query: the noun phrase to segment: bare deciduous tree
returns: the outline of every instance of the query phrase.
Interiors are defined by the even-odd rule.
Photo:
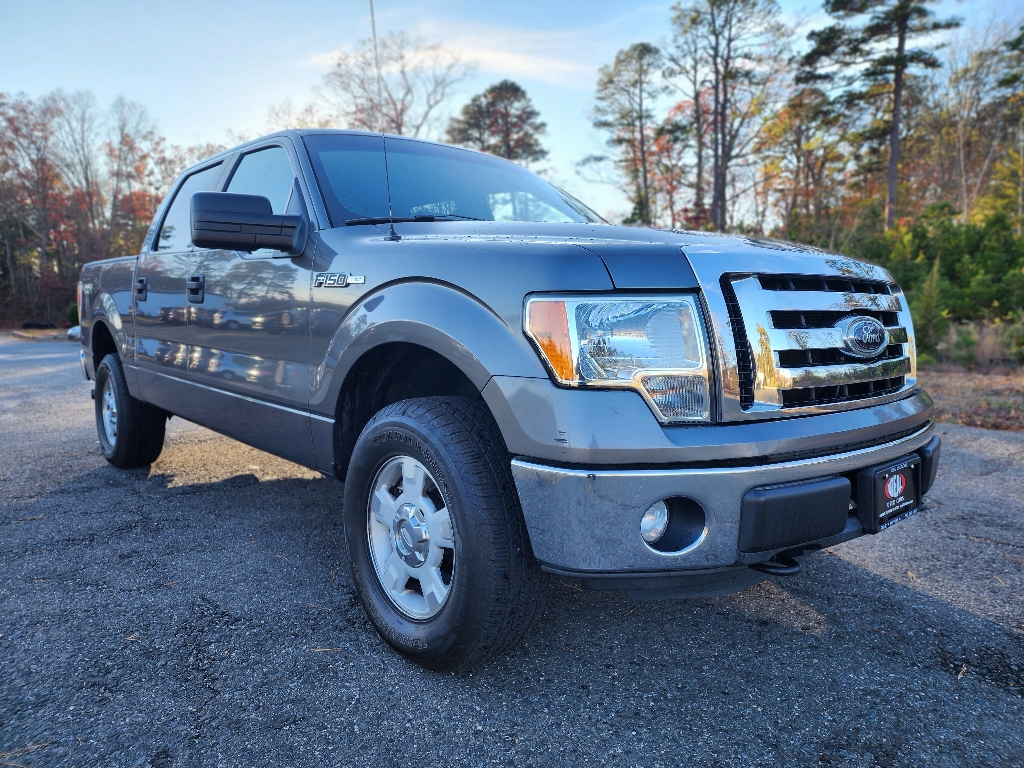
[[[308,103],[300,109],[296,108],[291,98],[289,97],[282,101],[269,107],[267,112],[266,125],[267,130],[271,132],[288,129],[305,128],[328,128],[337,125],[339,118],[323,110],[320,105],[315,102]]]
[[[419,136],[433,133],[443,118],[442,112],[454,89],[473,69],[456,54],[448,51],[439,44],[425,44],[398,32],[380,39],[379,52],[381,79],[379,90],[372,40],[366,39],[354,50],[339,53],[331,69],[323,78],[323,92],[335,109],[342,124],[351,128],[373,131],[381,130],[398,135]]]
[[[748,155],[756,139],[760,120],[764,117],[772,92],[783,70],[791,32],[781,23],[779,8],[775,0],[700,0],[687,4],[677,4],[674,8],[676,59],[688,69],[696,65],[694,57],[702,59],[704,78],[711,93],[712,178],[711,222],[717,230],[724,231],[728,224],[730,185],[735,182],[736,163]],[[687,75],[696,84],[700,75],[695,72]]]
[[[997,114],[992,114],[993,108],[998,106],[987,101],[987,97],[997,89],[998,81],[1005,71],[1004,46],[1010,35],[1010,28],[990,25],[979,34],[965,38],[955,38],[949,49],[947,64],[950,71],[946,88],[938,91],[945,96],[945,107],[955,124],[957,169],[963,222],[967,222],[977,196],[990,173],[994,154],[1004,134],[1004,123]]]

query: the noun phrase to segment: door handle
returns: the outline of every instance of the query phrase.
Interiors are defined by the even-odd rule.
[[[203,274],[189,276],[186,281],[186,289],[189,303],[203,303],[205,296],[205,279]]]
[[[137,301],[146,301],[148,297],[148,282],[146,277],[141,277],[135,279],[135,296]]]

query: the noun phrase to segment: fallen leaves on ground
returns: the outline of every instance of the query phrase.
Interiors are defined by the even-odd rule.
[[[994,429],[1024,431],[1024,370],[1007,373],[976,373],[944,366],[919,370],[919,382],[935,401],[936,420],[970,426]]]

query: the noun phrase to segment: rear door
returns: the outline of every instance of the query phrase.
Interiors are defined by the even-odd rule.
[[[190,398],[186,381],[188,360],[186,281],[193,252],[190,236],[190,199],[194,192],[213,190],[223,170],[222,163],[217,163],[191,173],[179,182],[149,250],[140,256],[135,283],[136,359],[144,394],[148,401],[176,414],[182,414]]]
[[[308,411],[309,375],[309,295],[313,245],[302,256],[290,257],[284,252],[265,249],[251,253],[223,250],[198,250],[188,271],[193,288],[188,299],[190,357],[187,365],[190,379],[218,396],[203,395],[195,405],[194,420],[259,448],[307,465],[313,462]],[[234,160],[224,191],[267,196],[275,213],[309,212],[288,141],[278,140],[249,150]]]

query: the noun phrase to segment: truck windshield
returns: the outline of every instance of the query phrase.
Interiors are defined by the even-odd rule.
[[[433,219],[507,221],[601,223],[601,217],[576,199],[514,163],[465,149],[388,137],[385,142],[381,136],[361,134],[321,134],[304,137],[307,149],[334,226],[340,226],[349,221],[384,219],[388,217],[388,184],[391,196],[391,214],[396,219]]]

